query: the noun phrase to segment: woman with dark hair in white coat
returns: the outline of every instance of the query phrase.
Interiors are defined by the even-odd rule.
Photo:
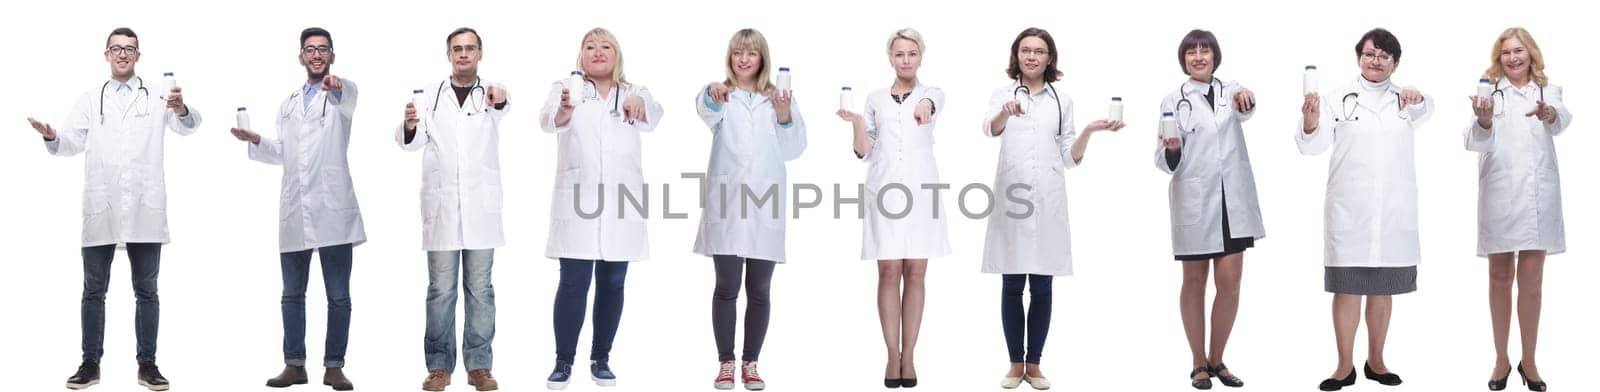
[[[1050,326],[1054,276],[1069,276],[1072,272],[1070,237],[1067,215],[1066,187],[1062,173],[1082,161],[1091,134],[1101,131],[1115,131],[1124,127],[1120,121],[1097,120],[1085,127],[1081,135],[1075,132],[1072,101],[1066,94],[1056,90],[1052,83],[1063,75],[1057,68],[1059,51],[1049,33],[1040,28],[1027,28],[1018,35],[1011,46],[1008,76],[1015,81],[993,92],[982,129],[985,135],[1000,138],[1002,142],[994,188],[996,204],[990,214],[984,249],[982,272],[1002,274],[1001,314],[1010,360],[1010,368],[1001,385],[1009,390],[1025,382],[1037,389],[1049,389],[1050,383],[1039,369],[1040,357]],[[1025,313],[1022,301],[1022,290],[1029,287],[1030,302]]]
[[[1222,63],[1222,52],[1215,36],[1209,31],[1193,30],[1181,40],[1177,55],[1181,68],[1189,78],[1161,102],[1161,113],[1172,113],[1178,129],[1177,134],[1160,136],[1155,156],[1157,168],[1172,175],[1169,191],[1174,256],[1183,266],[1183,279],[1180,297],[1180,313],[1192,356],[1191,386],[1197,389],[1211,389],[1211,377],[1217,377],[1227,387],[1242,387],[1244,382],[1228,370],[1222,359],[1238,311],[1244,251],[1265,235],[1253,175],[1242,126],[1254,113],[1255,103],[1253,93],[1236,82],[1216,79],[1214,73]],[[1217,292],[1212,307],[1208,351],[1205,295],[1207,278],[1214,263]]]
[[[1389,371],[1383,353],[1393,306],[1392,296],[1416,291],[1417,267],[1421,260],[1414,153],[1415,131],[1431,117],[1434,101],[1412,87],[1403,87],[1390,79],[1400,63],[1401,47],[1395,35],[1381,28],[1366,32],[1353,48],[1361,74],[1349,83],[1319,95],[1306,94],[1301,110],[1303,116],[1294,137],[1302,155],[1318,155],[1331,150],[1325,205],[1325,290],[1334,294],[1332,310],[1339,362],[1333,375],[1318,386],[1322,391],[1335,391],[1354,384],[1353,345],[1362,314],[1361,303],[1365,297],[1368,328],[1368,360],[1362,369],[1365,377],[1387,386],[1400,385],[1401,377]]]
[[[881,326],[888,354],[884,383],[887,388],[914,387],[918,384],[914,364],[914,351],[922,322],[926,293],[924,282],[929,258],[951,254],[942,206],[922,186],[939,183],[937,166],[933,154],[933,130],[938,113],[945,107],[942,89],[922,84],[917,75],[925,48],[921,34],[907,27],[891,34],[886,47],[890,63],[896,74],[894,83],[867,96],[864,114],[858,114],[841,107],[837,115],[853,124],[853,148],[857,158],[869,163],[864,200],[867,206],[862,239],[862,260],[877,260],[879,275],[877,302]],[[905,192],[894,191],[895,186],[904,186]]]
[[[1510,326],[1513,282],[1518,287],[1517,310],[1520,327],[1522,354],[1516,370],[1531,390],[1542,391],[1548,388],[1538,373],[1535,358],[1540,313],[1543,270],[1546,256],[1565,252],[1565,242],[1559,174],[1553,137],[1562,133],[1571,123],[1572,115],[1562,100],[1562,88],[1548,83],[1542,51],[1526,29],[1513,27],[1500,34],[1493,45],[1491,64],[1484,75],[1494,87],[1489,96],[1473,96],[1474,122],[1463,130],[1466,149],[1479,153],[1478,256],[1489,258],[1490,306],[1496,357],[1489,384],[1491,391],[1506,388],[1511,368],[1507,348]]]

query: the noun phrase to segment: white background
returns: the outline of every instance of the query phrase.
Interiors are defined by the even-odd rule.
[[[690,252],[697,220],[692,182],[677,173],[704,171],[710,138],[689,101],[701,85],[721,78],[726,39],[739,27],[757,27],[768,37],[776,64],[793,68],[795,89],[809,126],[810,151],[789,165],[791,182],[856,184],[865,170],[849,153],[849,127],[832,115],[839,85],[870,92],[891,82],[884,41],[895,28],[916,27],[928,40],[921,80],[946,91],[936,151],[946,183],[992,183],[999,141],[979,135],[979,122],[992,89],[1003,85],[1009,42],[1026,26],[1046,27],[1056,37],[1065,78],[1055,85],[1076,99],[1079,126],[1103,115],[1110,96],[1126,98],[1128,129],[1096,136],[1081,167],[1068,172],[1076,276],[1056,281],[1055,318],[1043,367],[1061,389],[1188,390],[1189,355],[1176,308],[1180,269],[1170,256],[1165,174],[1151,166],[1158,101],[1185,79],[1174,60],[1179,39],[1193,27],[1214,30],[1226,54],[1218,76],[1241,81],[1258,93],[1259,113],[1246,125],[1268,236],[1247,253],[1242,308],[1226,360],[1253,390],[1305,390],[1332,373],[1335,356],[1327,293],[1322,291],[1321,220],[1327,157],[1301,157],[1292,143],[1304,64],[1319,64],[1325,89],[1356,77],[1354,43],[1365,30],[1382,25],[1397,34],[1405,51],[1395,79],[1432,94],[1442,105],[1416,138],[1424,263],[1417,293],[1398,296],[1387,358],[1409,391],[1481,389],[1494,359],[1485,297],[1486,261],[1475,257],[1476,155],[1462,149],[1461,130],[1469,122],[1468,102],[1497,34],[1510,25],[1528,27],[1543,47],[1552,83],[1563,85],[1577,121],[1557,143],[1562,162],[1569,253],[1549,259],[1540,358],[1544,376],[1559,388],[1586,384],[1600,340],[1594,332],[1596,216],[1592,119],[1596,33],[1575,2],[1462,2],[1438,6],[1388,1],[1300,2],[902,2],[812,1],[685,4],[635,1],[539,3],[430,1],[405,3],[273,2],[96,3],[43,1],[8,4],[2,34],[12,47],[3,66],[14,93],[0,95],[6,212],[0,230],[6,250],[4,343],[5,390],[58,389],[79,361],[81,158],[51,158],[23,118],[31,116],[59,125],[79,93],[96,88],[108,77],[102,43],[113,27],[130,26],[141,35],[141,76],[175,72],[190,105],[208,118],[197,135],[168,138],[166,163],[173,243],[163,250],[160,365],[177,390],[254,390],[281,368],[276,215],[280,169],[247,160],[244,145],[227,134],[235,106],[249,106],[258,127],[267,126],[278,103],[305,81],[296,59],[299,30],[316,25],[333,31],[338,57],[332,73],[358,82],[363,89],[349,155],[370,241],[355,251],[353,324],[347,371],[361,390],[415,390],[425,375],[421,342],[426,277],[417,200],[420,155],[398,150],[391,137],[411,88],[434,85],[448,74],[444,38],[456,26],[476,27],[486,42],[481,75],[509,86],[513,110],[501,128],[508,246],[498,250],[496,373],[506,390],[539,390],[553,358],[550,317],[558,267],[543,256],[556,138],[538,131],[536,119],[549,85],[572,69],[582,32],[596,25],[612,29],[622,42],[629,80],[650,87],[667,111],[656,133],[644,136],[647,180],[674,184],[673,212],[691,212],[688,220],[656,220],[650,225],[653,260],[632,265],[626,310],[612,360],[623,390],[708,389],[717,368],[708,306],[714,280],[710,262]],[[761,367],[773,390],[871,390],[880,388],[885,358],[874,303],[875,263],[858,260],[861,224],[857,219],[832,220],[827,204],[789,223],[789,262],[775,273],[773,319]],[[923,390],[994,390],[1007,365],[998,312],[999,277],[978,273],[985,222],[956,217],[949,225],[954,255],[931,261],[927,312],[917,363]],[[140,390],[134,383],[133,304],[125,256],[118,254],[108,299],[103,392]],[[310,365],[320,364],[324,319],[320,272],[308,292]],[[594,389],[581,365],[573,388]],[[450,390],[467,390],[463,371]],[[1355,360],[1366,358],[1362,332]],[[578,359],[588,357],[587,328]]]

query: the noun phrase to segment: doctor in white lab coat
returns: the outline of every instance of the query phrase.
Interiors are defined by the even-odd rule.
[[[1401,86],[1389,79],[1400,63],[1401,48],[1397,37],[1382,28],[1369,31],[1355,45],[1355,54],[1362,74],[1350,83],[1316,95],[1307,94],[1302,107],[1302,120],[1294,137],[1302,155],[1318,155],[1331,150],[1325,206],[1325,290],[1335,294],[1333,312],[1336,335],[1340,349],[1337,371],[1320,385],[1325,391],[1354,383],[1354,368],[1350,350],[1360,321],[1362,300],[1365,296],[1372,348],[1364,372],[1385,385],[1399,385],[1400,377],[1388,372],[1381,353],[1392,307],[1392,295],[1415,291],[1420,253],[1414,147],[1415,131],[1431,117],[1435,101],[1413,88]]]
[[[566,78],[553,82],[540,116],[541,129],[557,135],[558,147],[546,256],[560,262],[560,277],[553,311],[557,364],[546,382],[549,387],[564,388],[570,380],[578,341],[584,323],[591,279],[595,282],[594,325],[591,374],[600,384],[615,384],[616,377],[609,367],[609,354],[622,314],[628,262],[649,259],[646,217],[629,204],[616,202],[624,189],[642,204],[647,200],[641,158],[641,133],[654,131],[664,111],[645,87],[630,82],[624,77],[622,48],[613,34],[604,28],[593,28],[582,37],[576,63],[585,76],[581,89],[569,91]]]
[[[69,388],[80,389],[98,383],[104,336],[104,305],[115,249],[126,248],[137,302],[135,320],[140,384],[156,390],[165,390],[169,384],[154,365],[159,318],[158,280],[161,247],[169,241],[164,173],[164,131],[186,136],[195,132],[202,120],[199,113],[186,105],[179,86],[151,85],[135,74],[135,64],[140,60],[139,38],[130,28],[117,28],[107,38],[104,56],[111,69],[111,79],[81,94],[60,130],[30,117],[28,122],[42,137],[49,154],[64,157],[86,154],[82,209],[82,252],[84,268],[84,289],[81,303],[83,364],[67,382]]]
[[[877,301],[881,327],[889,358],[884,379],[887,387],[915,387],[917,380],[913,359],[926,300],[925,277],[929,258],[946,256],[951,253],[942,204],[926,186],[940,184],[937,164],[933,155],[934,129],[939,113],[947,109],[942,89],[922,84],[917,75],[925,49],[921,33],[906,27],[891,34],[886,46],[889,62],[896,75],[893,85],[867,95],[864,113],[858,114],[841,107],[837,115],[852,124],[853,146],[857,158],[869,164],[863,198],[867,208],[863,223],[862,260],[877,260],[878,276]],[[893,185],[903,186],[905,190],[894,190]]]
[[[773,63],[766,39],[755,29],[741,29],[730,39],[725,60],[726,79],[708,84],[694,97],[697,113],[713,134],[710,162],[702,184],[704,205],[693,252],[713,258],[717,278],[713,301],[714,329],[720,365],[716,386],[733,388],[736,305],[742,279],[748,293],[742,384],[758,389],[766,386],[755,370],[770,313],[770,283],[775,264],[785,262],[786,163],[799,157],[806,149],[806,127],[791,91],[780,91],[772,84]]]
[[[1463,131],[1466,149],[1479,153],[1478,256],[1488,258],[1490,269],[1490,305],[1497,358],[1491,374],[1491,384],[1504,386],[1511,370],[1507,349],[1510,328],[1513,284],[1519,288],[1517,297],[1522,353],[1520,367],[1527,375],[1530,386],[1545,387],[1534,360],[1538,331],[1544,263],[1547,255],[1563,253],[1566,249],[1559,172],[1553,138],[1571,125],[1572,115],[1562,100],[1562,88],[1549,83],[1541,50],[1526,29],[1514,27],[1504,31],[1495,41],[1491,64],[1485,75],[1495,86],[1489,97],[1472,97],[1475,117]]]
[[[230,130],[237,139],[248,142],[247,153],[251,160],[283,167],[279,212],[279,248],[283,283],[282,317],[284,325],[284,370],[266,383],[273,388],[307,383],[305,335],[305,297],[313,252],[320,254],[322,272],[328,304],[328,329],[323,364],[325,369],[323,380],[337,390],[348,390],[354,386],[342,371],[348,343],[351,307],[350,286],[354,247],[366,242],[363,223],[353,188],[347,153],[358,91],[354,82],[330,74],[335,58],[330,32],[314,26],[301,32],[299,61],[306,70],[307,80],[283,101],[275,118],[279,139],[265,138],[250,129],[236,128]]]
[[[1101,131],[1115,131],[1124,127],[1120,121],[1096,120],[1085,127],[1081,136],[1075,131],[1072,99],[1052,85],[1063,75],[1057,68],[1059,52],[1050,34],[1043,29],[1028,28],[1018,35],[1011,46],[1010,64],[1006,74],[1015,82],[994,91],[982,127],[984,134],[1002,141],[985,244],[982,272],[1002,274],[1002,317],[1011,366],[1001,385],[1011,389],[1025,381],[1036,388],[1048,388],[1050,384],[1040,371],[1038,366],[1050,319],[1053,277],[1072,275],[1072,263],[1064,171],[1080,164],[1091,134]],[[1030,286],[1030,314],[1025,314],[1022,303],[1022,290]]]
[[[424,382],[424,390],[442,390],[454,369],[456,350],[454,324],[458,279],[464,279],[467,311],[462,351],[471,386],[497,385],[491,373],[494,330],[494,295],[491,277],[494,249],[505,244],[501,218],[503,199],[499,161],[498,127],[510,109],[506,88],[479,78],[476,66],[482,57],[482,41],[475,30],[461,27],[448,35],[446,55],[454,67],[450,78],[422,87],[424,108],[407,102],[404,123],[396,129],[396,140],[405,151],[423,150],[421,200],[424,250],[428,252],[429,278],[425,351],[429,375]]]
[[[1254,115],[1255,103],[1253,93],[1236,82],[1217,79],[1213,74],[1222,62],[1222,52],[1214,34],[1204,30],[1193,30],[1181,40],[1177,55],[1180,66],[1189,78],[1161,102],[1161,113],[1174,113],[1178,131],[1175,137],[1158,136],[1156,167],[1172,176],[1169,189],[1173,254],[1182,264],[1184,278],[1180,292],[1180,312],[1192,357],[1191,386],[1203,389],[1211,388],[1210,377],[1217,377],[1225,386],[1240,387],[1244,382],[1226,368],[1222,358],[1238,311],[1243,252],[1265,236],[1253,173],[1241,124]],[[1206,286],[1213,264],[1216,269],[1216,296],[1209,323],[1206,310]]]

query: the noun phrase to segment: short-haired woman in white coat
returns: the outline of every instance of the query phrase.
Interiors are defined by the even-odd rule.
[[[867,96],[864,113],[859,114],[842,107],[836,114],[853,125],[853,148],[857,158],[869,163],[864,200],[867,206],[862,239],[862,260],[877,260],[879,274],[877,302],[882,331],[888,355],[884,383],[887,388],[914,387],[918,384],[914,363],[914,351],[922,322],[926,293],[924,284],[928,259],[951,254],[942,206],[921,186],[939,183],[937,166],[933,154],[933,132],[938,113],[944,109],[944,94],[939,88],[921,84],[917,74],[925,50],[922,36],[915,29],[905,28],[890,34],[886,47],[889,62],[896,75],[891,87],[878,90]],[[895,186],[903,186],[905,190],[893,190]]]
[[[1183,278],[1180,294],[1180,312],[1192,357],[1191,386],[1197,389],[1211,389],[1211,377],[1216,377],[1227,387],[1242,387],[1244,382],[1227,369],[1222,359],[1238,312],[1244,252],[1265,235],[1253,174],[1242,126],[1254,113],[1255,103],[1253,93],[1236,82],[1217,79],[1214,74],[1222,63],[1222,51],[1214,34],[1204,30],[1193,30],[1182,39],[1176,56],[1188,79],[1161,102],[1161,113],[1172,113],[1178,127],[1176,137],[1157,136],[1156,167],[1172,176],[1169,190],[1174,258],[1182,262]],[[1209,351],[1207,345],[1206,282],[1213,263],[1216,270],[1215,278],[1216,292],[1210,320]]]
[[[1500,34],[1493,45],[1491,64],[1484,75],[1495,86],[1489,97],[1473,97],[1474,122],[1463,130],[1466,149],[1479,153],[1478,256],[1489,258],[1490,306],[1496,357],[1489,384],[1491,391],[1506,388],[1511,368],[1507,349],[1511,315],[1513,282],[1518,288],[1517,303],[1522,354],[1516,370],[1531,390],[1542,391],[1548,388],[1538,373],[1535,358],[1540,313],[1543,270],[1546,256],[1565,252],[1565,241],[1559,173],[1553,139],[1569,126],[1573,117],[1562,100],[1562,88],[1548,83],[1542,51],[1526,29],[1513,27]]]

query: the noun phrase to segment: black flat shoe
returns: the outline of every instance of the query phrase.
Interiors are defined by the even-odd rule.
[[[1225,386],[1235,388],[1243,387],[1244,383],[1241,379],[1233,375],[1222,375],[1221,371],[1228,369],[1225,363],[1220,363],[1215,367],[1210,368],[1209,371],[1213,376],[1218,378],[1221,383]]]
[[[1363,371],[1365,378],[1376,381],[1383,385],[1390,386],[1396,386],[1402,384],[1402,380],[1396,373],[1385,373],[1381,374],[1377,373],[1371,368],[1369,363],[1365,363]]]
[[[1212,383],[1210,379],[1211,373],[1208,367],[1201,366],[1193,369],[1189,375],[1191,382],[1191,386],[1196,389],[1203,390],[1208,390],[1212,388]],[[1208,376],[1203,379],[1194,379],[1194,375],[1205,374]]]
[[[1523,368],[1523,364],[1519,362],[1517,369],[1518,373],[1524,384],[1528,387],[1530,391],[1547,391],[1547,384],[1541,380],[1529,380]]]
[[[1319,384],[1319,390],[1324,391],[1336,391],[1340,390],[1344,387],[1354,385],[1356,380],[1356,373],[1354,369],[1351,369],[1350,373],[1344,379],[1326,379]]]
[[[897,388],[901,387],[901,380],[897,379],[885,378],[884,381],[884,386],[887,388]]]
[[[917,378],[904,378],[899,380],[900,386],[904,388],[913,388],[917,386],[918,382]]]

